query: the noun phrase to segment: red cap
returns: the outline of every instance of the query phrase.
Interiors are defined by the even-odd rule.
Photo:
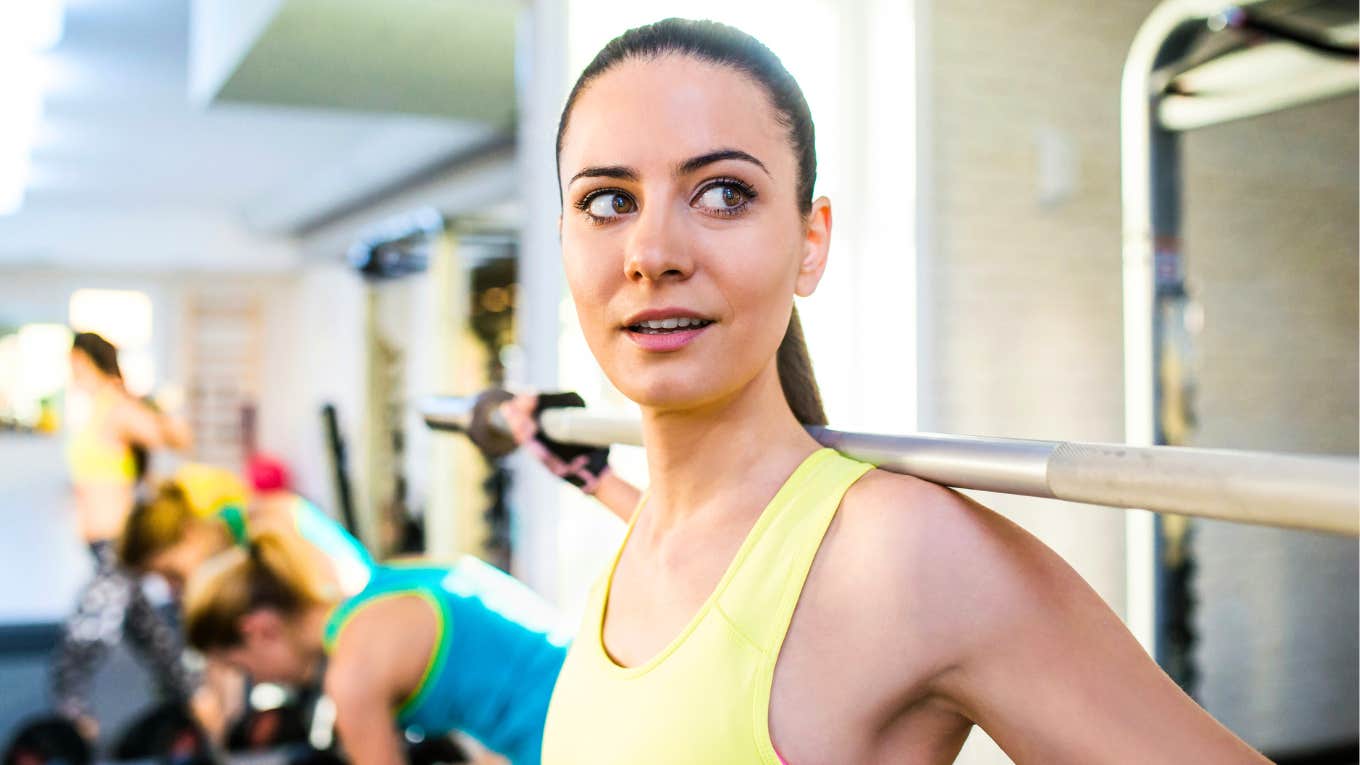
[[[256,492],[264,492],[286,490],[290,488],[291,482],[289,472],[286,466],[280,459],[264,454],[256,454],[248,461],[247,472],[252,489]]]

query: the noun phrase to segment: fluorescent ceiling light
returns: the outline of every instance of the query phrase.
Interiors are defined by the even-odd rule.
[[[18,0],[6,3],[0,9],[0,48],[16,49],[34,52],[49,50],[59,44],[64,32],[65,0]]]
[[[0,6],[0,217],[16,212],[22,204],[29,175],[30,155],[35,140],[42,107],[42,81],[37,54],[55,47],[61,40],[64,30],[65,0],[12,0]]]
[[[21,54],[0,56],[0,216],[14,213],[22,203],[29,174],[29,159],[41,115],[42,101],[38,63],[33,55]]]

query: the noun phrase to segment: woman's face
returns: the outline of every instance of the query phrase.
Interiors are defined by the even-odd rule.
[[[103,378],[102,374],[94,364],[86,353],[80,350],[72,349],[69,354],[71,379],[72,384],[77,388],[84,391],[94,391]]]
[[[256,681],[298,685],[306,681],[313,659],[301,646],[295,634],[295,626],[282,614],[272,609],[263,609],[246,614],[241,620],[242,642],[237,646],[211,652],[210,658],[242,671]]]
[[[569,119],[560,160],[564,199],[561,232],[565,271],[585,337],[607,376],[627,396],[645,407],[663,410],[694,409],[734,397],[763,372],[774,373],[774,355],[789,322],[793,296],[811,294],[822,274],[830,228],[829,203],[819,198],[807,219],[799,212],[796,196],[798,166],[786,127],[781,125],[767,93],[756,81],[732,69],[679,55],[651,59],[624,61],[593,81],[579,97]]]

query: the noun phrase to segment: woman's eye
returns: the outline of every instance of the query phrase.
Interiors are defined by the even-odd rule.
[[[724,211],[740,207],[748,200],[749,196],[744,190],[732,185],[716,185],[703,192],[695,202],[695,206],[717,211]]]
[[[635,210],[635,205],[632,199],[625,194],[617,193],[601,193],[590,199],[588,203],[587,210],[591,215],[597,218],[613,217],[630,213]]]

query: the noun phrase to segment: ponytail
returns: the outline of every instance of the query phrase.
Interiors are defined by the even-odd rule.
[[[201,652],[234,647],[241,645],[240,620],[251,612],[267,609],[276,611],[286,616],[295,616],[314,606],[328,603],[321,586],[306,564],[304,556],[293,548],[293,544],[277,534],[265,533],[253,539],[246,548],[235,547],[209,560],[191,582],[185,601],[185,634],[190,645]]]
[[[118,543],[118,555],[123,564],[133,570],[144,570],[155,557],[183,540],[194,518],[184,491],[178,483],[167,481],[160,485],[154,497],[149,502],[139,502],[129,515]]]
[[[828,423],[808,352],[796,307],[794,307],[784,336],[777,351],[777,371],[785,399],[799,422],[804,425],[824,426]]]

